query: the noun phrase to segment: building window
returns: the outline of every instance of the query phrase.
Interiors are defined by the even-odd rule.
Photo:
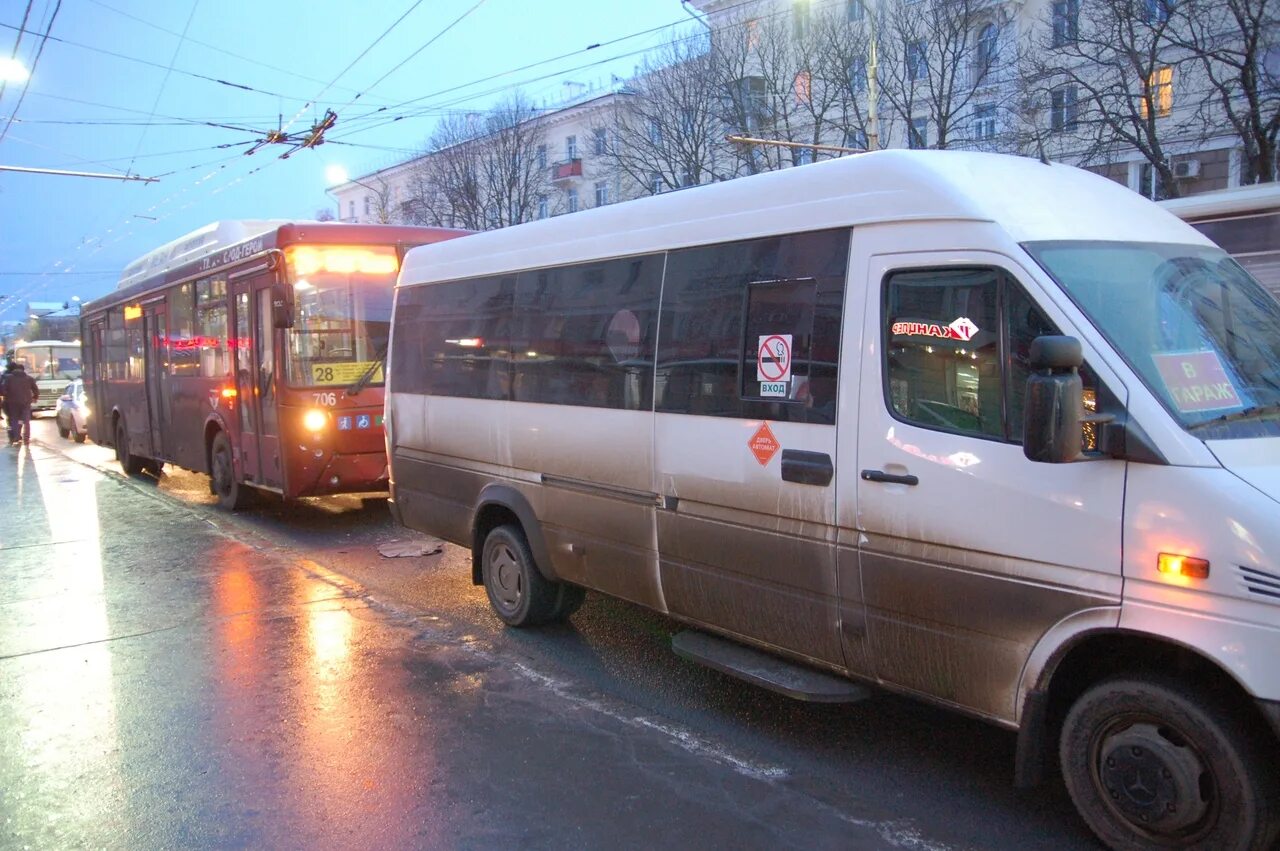
[[[793,88],[797,105],[810,103],[811,97],[812,78],[810,71],[801,71],[796,76],[793,82]]]
[[[549,207],[548,196],[544,194],[540,194],[538,197],[537,208],[537,215],[538,219],[546,219],[549,214]]]
[[[1150,162],[1141,164],[1139,171],[1139,181],[1138,192],[1144,196],[1154,201],[1160,201],[1166,199],[1168,195],[1160,173]]]
[[[762,76],[748,76],[740,79],[736,84],[738,101],[741,105],[745,125],[742,129],[748,131],[756,131],[771,127],[774,120],[768,83]]]
[[[845,132],[843,140],[843,147],[859,151],[864,151],[868,149],[868,139],[866,131],[862,129],[853,129]]]
[[[1148,118],[1149,104],[1155,109],[1156,117],[1167,117],[1171,113],[1173,93],[1172,84],[1173,69],[1169,65],[1154,70],[1147,79],[1144,96],[1140,103],[1140,114],[1143,119]]]
[[[350,199],[348,209],[348,218],[354,220],[356,215],[355,208],[355,201]]]
[[[548,165],[547,147],[545,144],[537,145],[536,154],[538,167],[541,169],[546,169]]]
[[[1056,88],[1051,91],[1051,113],[1050,118],[1052,131],[1059,132],[1075,130],[1078,125],[1077,93],[1075,87],[1069,85]]]
[[[810,4],[809,0],[793,0],[793,30],[795,38],[801,39],[807,36],[809,30],[810,18]]]
[[[915,81],[927,76],[927,57],[928,49],[926,40],[916,40],[908,43],[906,53],[906,68],[908,80]]]
[[[911,123],[908,134],[909,136],[908,140],[909,148],[914,149],[924,149],[928,147],[927,131],[928,129],[928,118],[914,118]]]
[[[594,184],[595,194],[595,205],[598,207],[607,205],[609,201],[608,181],[599,181]]]
[[[656,195],[661,193],[663,189],[663,179],[661,174],[655,171],[650,173],[649,178],[649,190],[652,195]]]
[[[1145,21],[1149,24],[1162,24],[1168,22],[1170,15],[1170,0],[1144,0],[1143,7]]]
[[[996,108],[994,104],[984,104],[975,106],[972,123],[972,134],[974,139],[978,141],[989,141],[995,139],[996,127]]]
[[[793,148],[793,165],[800,166],[810,164],[814,161],[814,150],[809,147]]]
[[[868,84],[867,63],[865,58],[857,57],[852,60],[848,70],[850,90],[856,94],[867,92]]]
[[[578,158],[578,151],[576,134],[566,137],[566,158],[571,161]]]
[[[846,0],[846,17],[849,22],[859,22],[865,19],[865,9],[861,0]]]
[[[650,144],[654,146],[661,146],[663,139],[662,128],[656,120],[651,119],[648,123],[647,128],[647,133]]]
[[[1075,43],[1079,35],[1079,0],[1055,0],[1052,7],[1053,47],[1059,47]]]
[[[974,83],[981,83],[997,63],[999,31],[996,25],[988,22],[979,32],[976,41],[974,63]]]
[[[363,199],[363,212],[366,217],[370,215],[371,211],[372,201],[371,196],[367,195]]]
[[[567,190],[567,198],[568,212],[573,213],[577,212],[579,208],[579,196],[577,188]]]
[[[593,130],[593,151],[596,156],[604,156],[607,152],[608,147],[607,142],[607,130],[603,128]]]
[[[746,47],[749,52],[753,51],[759,46],[760,40],[760,23],[758,19],[749,19],[745,25],[745,31]]]

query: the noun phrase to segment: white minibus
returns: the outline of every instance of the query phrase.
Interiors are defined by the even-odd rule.
[[[1035,783],[1055,758],[1082,819],[1111,848],[1269,849],[1280,826],[1280,303],[1206,237],[1128,189],[1085,171],[1023,158],[961,152],[883,151],[745,178],[412,249],[401,271],[394,310],[386,420],[394,512],[403,524],[472,548],[472,577],[505,623],[524,627],[567,617],[589,588],[649,607],[688,625],[672,642],[680,654],[803,700],[856,701],[874,687],[917,696],[1017,731],[1016,782]]]

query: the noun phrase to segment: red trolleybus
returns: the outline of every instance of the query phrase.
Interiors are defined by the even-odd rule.
[[[90,434],[96,442],[113,446],[125,473],[158,472],[165,462],[211,475],[210,488],[225,508],[239,508],[253,490],[274,492],[286,499],[330,494],[386,491],[387,477],[383,431],[383,370],[395,280],[403,253],[409,247],[461,236],[464,231],[431,228],[274,221],[236,221],[211,224],[145,255],[126,268],[115,292],[85,305],[81,317],[86,391],[94,411]]]

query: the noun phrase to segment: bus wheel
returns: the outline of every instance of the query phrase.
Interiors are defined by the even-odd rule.
[[[246,506],[248,502],[247,489],[236,480],[230,443],[224,433],[220,432],[214,438],[211,449],[211,490],[218,498],[219,504],[225,509],[234,511]]]
[[[513,627],[537,626],[553,619],[557,616],[559,589],[556,584],[545,579],[538,570],[522,530],[516,525],[498,526],[490,531],[484,541],[482,556],[482,570],[483,582],[492,608],[503,621]]]
[[[65,439],[69,438],[71,434],[71,430],[62,426],[59,423],[58,428],[59,436]]]
[[[143,459],[131,453],[128,446],[127,432],[123,418],[116,424],[115,443],[116,457],[126,475],[131,476],[140,475],[143,471]]]
[[[86,432],[79,430],[73,423],[70,430],[71,436],[76,443],[83,444],[86,440],[87,436]]]
[[[1101,682],[1085,692],[1072,707],[1065,720],[1060,741],[1060,758],[1065,784],[1081,816],[1107,846],[1117,849],[1193,848],[1204,849],[1268,849],[1280,828],[1277,810],[1277,780],[1263,760],[1266,749],[1249,737],[1228,708],[1196,696],[1171,680],[1145,676],[1120,676]]]

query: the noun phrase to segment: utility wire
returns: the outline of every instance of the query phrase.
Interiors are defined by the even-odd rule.
[[[259,130],[253,127],[200,119],[189,119],[136,109],[94,102],[70,97],[54,95],[38,92],[33,92],[34,96],[140,115],[146,115],[189,124],[196,126],[206,126],[253,134],[259,134]],[[150,125],[157,126],[152,122],[148,122],[142,126]]]
[[[191,43],[221,53],[230,57],[308,82],[323,84],[324,80],[304,75],[291,70],[236,53],[222,46],[200,40],[187,36],[186,40]],[[164,27],[98,0],[88,0],[88,2],[163,33],[175,36],[181,36],[178,32]],[[347,87],[337,87],[356,94],[358,90]]]
[[[34,0],[28,0],[26,8],[24,12],[21,26],[18,29],[18,33],[10,57],[12,61],[16,62],[19,49],[29,18],[33,6]],[[2,99],[7,82],[7,80],[0,80],[0,99]]]
[[[415,0],[415,2],[380,35],[370,44],[329,83],[325,85],[318,95],[309,101],[278,131],[283,134],[297,121],[300,116],[316,102],[362,59],[425,0]]]
[[[46,34],[47,39],[64,45],[150,67],[165,70],[166,75],[170,73],[193,78],[236,89],[294,101],[304,100],[303,97],[261,89],[245,84],[218,78],[174,67],[172,62],[169,66],[110,50]],[[14,30],[19,29],[13,25],[0,23],[0,28]]]
[[[169,78],[173,71],[174,65],[185,41],[187,32],[198,8],[200,0],[193,0],[192,7],[184,27],[183,32],[175,48],[153,103],[150,113],[149,118],[154,116],[164,92]],[[126,169],[126,171],[131,173],[133,164],[144,143],[149,128],[143,126],[134,155]]]
[[[45,46],[48,40],[48,33],[51,29],[60,9],[62,0],[57,0],[41,41],[23,88],[22,92],[5,125],[4,129],[0,131],[0,142],[2,142],[19,110],[26,96],[31,80],[34,76]]]

